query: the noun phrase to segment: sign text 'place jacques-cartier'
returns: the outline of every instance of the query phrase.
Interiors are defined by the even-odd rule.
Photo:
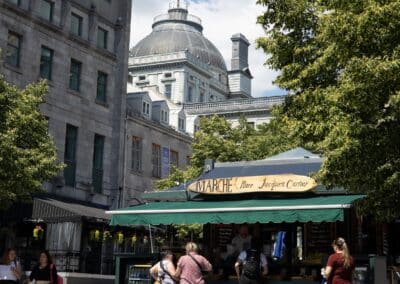
[[[307,176],[288,174],[284,174],[280,175],[251,176],[241,177],[234,177],[211,179],[203,179],[192,183],[188,186],[188,190],[195,192],[206,194],[237,194],[259,192],[304,192],[312,189],[316,187],[317,183],[314,179]]]

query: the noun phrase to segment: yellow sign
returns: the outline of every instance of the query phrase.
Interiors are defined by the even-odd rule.
[[[194,182],[188,186],[188,190],[199,193],[216,195],[223,194],[237,194],[263,192],[278,192],[282,193],[287,192],[304,192],[312,189],[316,187],[317,183],[314,179],[307,176],[303,176],[290,174],[283,174],[281,175],[249,176],[243,177],[235,177],[211,179],[205,179]]]

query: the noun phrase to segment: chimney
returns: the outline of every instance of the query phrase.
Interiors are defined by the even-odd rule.
[[[205,173],[210,171],[214,169],[214,161],[211,159],[205,159],[204,164],[204,170],[203,172]]]
[[[239,33],[238,34],[234,34],[231,38],[232,44],[232,52],[231,67],[231,71],[243,70],[244,69],[249,66],[248,63],[248,48],[250,44],[246,37],[243,34]]]

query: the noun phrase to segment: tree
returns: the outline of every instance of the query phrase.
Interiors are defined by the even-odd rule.
[[[279,138],[283,135],[275,122],[263,125],[256,129],[248,124],[246,118],[240,117],[238,126],[234,127],[224,118],[215,115],[209,118],[205,117],[200,120],[200,124],[199,131],[195,133],[194,140],[192,146],[193,154],[192,152],[191,166],[185,171],[178,169],[174,169],[173,173],[165,179],[161,180],[156,183],[156,189],[160,190],[173,187],[177,185],[191,180],[199,176],[203,169],[205,159],[211,159],[217,162],[227,162],[262,159],[266,157],[289,149],[295,144],[288,138],[283,141]]]
[[[379,220],[389,220],[400,216],[400,112],[400,0],[356,0],[352,1],[296,0],[257,0],[258,4],[264,5],[267,9],[257,20],[265,27],[266,35],[258,40],[258,45],[270,56],[265,63],[281,73],[275,82],[278,86],[288,91],[289,95],[281,108],[277,110],[275,122],[287,136],[299,145],[324,154],[325,160],[318,176],[327,186],[342,186],[351,192],[368,194],[363,206],[366,212],[373,212]]]
[[[4,79],[0,76],[0,198],[3,209],[9,207],[13,202],[30,200],[31,194],[42,190],[42,183],[56,175],[61,168],[60,164],[57,160],[56,149],[48,133],[48,124],[46,119],[39,111],[39,106],[43,101],[44,96],[47,92],[47,87],[45,82],[28,85],[24,90],[20,90],[13,86],[6,83]]]

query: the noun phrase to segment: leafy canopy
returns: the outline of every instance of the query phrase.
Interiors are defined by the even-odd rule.
[[[170,176],[156,183],[156,188],[159,190],[170,188],[182,183],[187,182],[199,176],[203,169],[205,159],[212,159],[217,162],[222,162],[263,159],[268,156],[290,149],[294,144],[287,138],[283,144],[280,138],[282,134],[276,123],[265,124],[256,129],[248,124],[245,118],[241,117],[237,126],[234,126],[223,117],[213,116],[209,118],[205,117],[200,120],[199,131],[195,133],[192,146],[193,154],[192,152],[191,166],[185,171],[176,168]]]
[[[378,219],[389,220],[400,216],[400,114],[400,0],[355,0],[351,1],[333,0],[258,0],[257,2],[265,7],[265,12],[258,18],[258,22],[264,26],[267,36],[258,39],[258,46],[262,48],[268,56],[266,64],[281,72],[275,83],[290,94],[283,106],[277,111],[275,122],[284,134],[297,144],[323,154],[326,159],[318,176],[327,186],[342,186],[352,192],[368,194],[364,206],[365,212],[373,212]]]
[[[31,194],[42,190],[42,183],[56,175],[61,168],[57,160],[56,149],[48,133],[48,124],[46,119],[39,111],[39,105],[43,102],[43,98],[47,91],[47,87],[45,82],[28,85],[24,90],[20,90],[13,86],[6,83],[4,79],[0,76],[0,200],[2,205],[2,209],[9,207],[12,203],[19,201],[26,201],[31,198]]]

